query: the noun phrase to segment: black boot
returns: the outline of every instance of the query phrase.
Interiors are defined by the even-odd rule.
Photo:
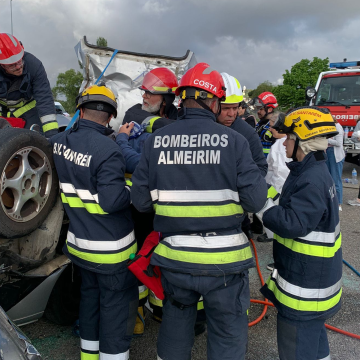
[[[274,240],[273,238],[268,238],[266,234],[266,233],[263,234],[258,236],[257,239],[258,242],[270,242]]]

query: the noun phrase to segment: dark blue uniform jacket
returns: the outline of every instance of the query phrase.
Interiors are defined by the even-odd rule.
[[[133,231],[133,225],[130,210],[130,192],[125,186],[125,162],[119,147],[114,141],[107,137],[112,131],[104,126],[88,120],[80,119],[71,130],[55,135],[51,140],[53,147],[53,155],[62,191],[62,197],[66,196],[68,203],[63,203],[70,220],[68,238],[70,232],[80,239],[88,241],[88,248],[79,248],[71,243],[72,254],[65,244],[64,253],[76,264],[89,270],[101,273],[115,273],[125,268],[128,255],[124,261],[103,263],[92,261],[92,254],[96,255],[105,256],[121,252],[137,245],[135,239],[125,244],[119,240],[124,238]],[[71,201],[78,197],[84,204],[90,204],[96,211],[88,211],[85,207],[71,206]],[[104,247],[98,246],[98,250],[91,250],[91,244],[100,242],[104,240]],[[115,250],[111,251],[106,251],[105,244]],[[111,242],[118,242],[120,246],[112,246]],[[68,189],[72,187],[76,190],[71,193]],[[73,254],[77,252],[81,252],[80,257]]]
[[[266,211],[263,216],[263,224],[278,236],[285,239],[294,239],[294,241],[288,240],[284,243],[280,241],[274,241],[273,250],[275,265],[279,275],[298,288],[309,289],[328,289],[341,281],[342,271],[342,261],[341,240],[338,205],[335,186],[327,168],[324,158],[324,152],[310,152],[301,162],[291,162],[286,164],[290,171],[283,188],[279,202],[279,206],[275,206]],[[265,285],[262,289],[263,295],[274,303],[283,316],[296,319],[328,318],[340,309],[340,302],[326,311],[299,311],[284,305],[276,299],[273,293]]]

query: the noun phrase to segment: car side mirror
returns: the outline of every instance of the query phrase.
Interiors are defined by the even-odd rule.
[[[307,87],[305,91],[306,97],[307,100],[309,101],[316,96],[316,89],[314,87],[310,86],[308,87]]]

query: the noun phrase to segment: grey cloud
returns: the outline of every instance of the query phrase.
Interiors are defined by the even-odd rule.
[[[360,18],[358,0],[342,0],[340,6],[338,1],[330,0],[304,1],[264,0],[251,1],[229,0],[216,1],[196,0],[173,1],[169,0],[96,0],[81,1],[77,0],[13,0],[14,35],[22,40],[27,50],[42,60],[47,70],[52,85],[54,85],[58,73],[71,68],[79,69],[73,48],[81,36],[87,35],[89,41],[94,43],[99,35],[108,39],[109,46],[123,50],[181,56],[189,49],[194,51],[198,60],[207,62],[220,71],[225,71],[239,78],[250,89],[265,80],[276,82],[286,70],[303,58],[328,57],[333,61],[339,61],[346,57],[353,60],[360,60],[357,47],[360,31]],[[2,20],[1,31],[10,31],[9,10],[4,0],[1,4]]]

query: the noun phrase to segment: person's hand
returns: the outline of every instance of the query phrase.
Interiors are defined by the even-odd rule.
[[[128,135],[129,137],[130,135],[130,133],[134,126],[134,123],[127,123],[123,125],[122,125],[119,130],[119,134],[122,133],[124,133]]]

